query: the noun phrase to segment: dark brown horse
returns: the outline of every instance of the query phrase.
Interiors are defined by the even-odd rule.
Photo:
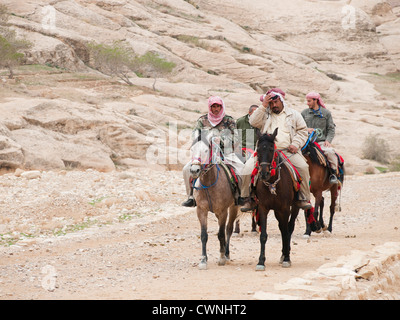
[[[338,197],[339,187],[341,187],[343,182],[343,174],[339,176],[340,184],[329,184],[329,172],[328,168],[322,165],[318,159],[315,148],[319,148],[311,141],[303,150],[303,154],[306,159],[309,166],[310,178],[311,182],[310,189],[315,198],[314,215],[315,220],[317,221],[324,231],[327,230],[332,233],[332,226],[336,203]],[[323,192],[325,191],[330,191],[331,196],[330,213],[330,217],[328,226],[325,225],[323,218],[324,201]],[[306,224],[305,236],[310,236],[312,231],[309,224]],[[320,233],[321,229],[316,232]]]
[[[257,152],[259,167],[259,177],[257,181],[255,193],[258,201],[258,222],[260,226],[260,241],[261,247],[259,260],[255,270],[265,270],[265,246],[267,239],[267,215],[270,210],[274,210],[275,216],[278,221],[282,240],[282,255],[280,261],[283,267],[291,267],[290,254],[290,246],[291,238],[295,225],[295,220],[300,209],[294,204],[296,200],[292,179],[288,168],[283,163],[285,160],[276,152],[274,140],[279,129],[276,129],[272,135],[265,134],[259,137]]]

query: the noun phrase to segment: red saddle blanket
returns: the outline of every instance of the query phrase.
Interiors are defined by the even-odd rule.
[[[299,173],[292,163],[291,163],[289,159],[281,150],[277,150],[278,159],[279,165],[284,163],[289,170],[293,183],[294,190],[297,192],[300,188],[300,185],[302,181],[302,179]],[[253,170],[251,177],[251,182],[253,186],[255,186],[257,182],[259,171],[259,165],[257,160],[255,168]],[[276,167],[277,165],[275,161],[272,163],[271,176],[274,176],[276,173]],[[254,153],[255,158],[257,155],[257,153]]]

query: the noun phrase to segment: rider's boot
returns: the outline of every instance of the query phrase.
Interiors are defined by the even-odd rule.
[[[193,196],[193,190],[192,188],[189,196],[188,199],[181,204],[182,206],[189,207],[194,207],[196,206],[196,202]]]
[[[336,174],[336,170],[330,168],[329,171],[330,171],[330,175],[329,180],[330,184],[338,184],[338,179]]]
[[[242,212],[247,212],[252,211],[256,209],[256,203],[252,197],[248,197],[246,198],[239,198],[239,204],[244,206],[239,210]]]

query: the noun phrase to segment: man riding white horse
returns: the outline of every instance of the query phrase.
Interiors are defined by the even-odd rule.
[[[233,118],[225,113],[225,105],[222,99],[217,96],[211,96],[208,100],[208,113],[199,118],[193,131],[192,138],[201,140],[202,131],[208,130],[212,130],[219,135],[218,143],[223,154],[223,162],[233,167],[237,176],[240,176],[243,165],[242,161],[238,158],[234,152],[237,146],[238,139],[236,135],[236,124]],[[191,168],[194,161],[199,161],[199,159],[192,159],[183,167],[183,175],[188,199],[181,205],[188,207],[194,207],[196,204],[193,195],[193,185],[191,177]],[[204,160],[208,161],[211,159],[201,159],[200,161]],[[195,140],[193,145],[194,147],[196,142]]]

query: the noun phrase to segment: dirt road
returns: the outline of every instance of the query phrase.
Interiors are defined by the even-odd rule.
[[[242,233],[231,241],[231,261],[225,266],[217,266],[218,253],[217,222],[213,214],[209,214],[208,270],[198,270],[197,265],[201,256],[200,229],[194,209],[179,207],[184,195],[180,172],[170,172],[161,177],[157,172],[151,178],[131,175],[127,177],[111,173],[96,173],[91,171],[84,173],[45,173],[35,182],[11,175],[2,176],[0,180],[4,195],[8,190],[10,197],[4,196],[1,204],[3,229],[34,224],[43,231],[29,237],[21,237],[11,245],[3,244],[0,248],[0,299],[267,299],[399,299],[399,292],[393,289],[400,284],[400,174],[396,173],[347,177],[341,197],[342,212],[336,212],[332,234],[312,234],[310,239],[303,238],[305,223],[302,215],[298,219],[292,240],[292,267],[283,269],[278,263],[281,247],[280,235],[273,214],[269,214],[266,271],[256,273],[255,268],[259,253],[259,237],[251,232],[250,216],[241,219]],[[88,198],[83,183],[89,184],[94,181],[106,188],[120,188],[116,183],[129,183],[136,188],[136,193],[130,197],[136,203],[135,216],[117,195],[109,196],[104,200],[96,200],[100,204],[108,199],[108,203],[96,207],[96,201],[83,205],[73,190],[79,190],[81,196]],[[105,223],[95,223],[89,227],[63,233],[44,233],[44,227],[33,218],[59,222],[68,215],[68,207],[75,216],[86,215],[107,217],[106,213],[118,209],[119,215]],[[34,203],[27,190],[24,197],[16,198],[20,187],[34,186],[37,198],[41,192],[49,194],[44,188],[54,189],[54,183],[58,184],[58,193]],[[147,180],[165,191],[162,195],[147,199],[147,205],[139,203],[144,191],[139,184]],[[150,214],[148,206],[153,203],[155,213]],[[50,218],[46,213],[45,206],[54,214]],[[66,200],[72,199],[79,205],[74,206]],[[73,187],[65,179],[74,179]],[[171,184],[179,186],[171,192]],[[125,200],[128,194],[118,195]],[[8,232],[9,238],[17,233]],[[140,207],[145,214],[138,214]],[[65,204],[58,204],[64,198]]]

